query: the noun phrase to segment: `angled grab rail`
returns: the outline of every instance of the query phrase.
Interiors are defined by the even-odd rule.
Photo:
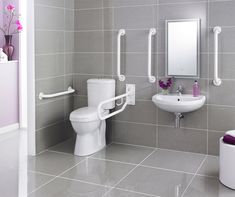
[[[121,74],[121,37],[125,35],[125,31],[124,29],[120,29],[118,33],[117,40],[117,74],[120,81],[125,81],[125,76]]]
[[[154,83],[156,80],[155,76],[152,76],[152,36],[156,34],[156,30],[155,28],[151,28],[149,31],[148,40],[148,78],[150,83]]]
[[[72,87],[68,87],[68,90],[67,91],[51,94],[44,94],[42,91],[39,95],[39,98],[40,100],[45,99],[52,98],[65,95],[74,93],[75,91]]]
[[[213,28],[214,36],[214,77],[213,84],[216,86],[220,86],[222,82],[223,81],[219,78],[218,73],[218,47],[219,45],[218,36],[221,32],[222,31],[220,26],[217,26]]]
[[[99,120],[104,120],[122,112],[123,111],[124,111],[127,105],[135,105],[135,85],[133,84],[127,84],[126,87],[126,93],[115,97],[101,102],[98,106],[98,117],[101,119]],[[122,99],[126,98],[126,100],[122,107],[118,110],[113,112],[112,113],[105,116],[102,116],[103,109],[102,106],[110,102],[112,102],[116,100]]]

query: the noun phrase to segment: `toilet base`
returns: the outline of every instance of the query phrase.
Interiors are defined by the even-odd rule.
[[[96,130],[92,132],[85,134],[80,135],[82,134],[77,135],[76,140],[75,146],[74,155],[81,156],[88,156],[97,152],[102,149],[106,146],[106,139],[105,137],[106,125],[105,121],[101,121],[101,126]]]

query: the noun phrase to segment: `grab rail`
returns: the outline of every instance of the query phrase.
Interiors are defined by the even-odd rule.
[[[65,95],[74,93],[75,91],[72,87],[68,87],[68,90],[67,91],[51,94],[44,94],[42,91],[39,95],[39,99],[42,100],[43,99],[52,98]]]
[[[213,28],[214,36],[214,77],[213,84],[216,86],[220,86],[222,82],[222,81],[218,76],[218,44],[219,46],[218,36],[221,32],[222,31],[220,26],[217,26]]]
[[[120,29],[118,33],[117,40],[117,74],[120,81],[125,81],[125,76],[121,74],[121,37],[125,35],[125,31],[124,29]]]
[[[100,119],[100,120],[104,120],[113,116],[120,113],[125,110],[126,106],[129,105],[135,105],[135,84],[127,84],[126,87],[126,93],[115,97],[101,102],[98,106],[98,115]],[[126,101],[120,109],[105,116],[102,116],[102,112],[103,110],[102,106],[106,104],[107,103],[112,102],[116,100],[122,99],[125,98],[126,98]]]
[[[148,40],[148,75],[149,81],[150,83],[154,83],[156,80],[155,76],[152,76],[152,68],[151,70],[152,64],[152,36],[156,34],[156,30],[155,28],[151,28],[149,31]]]

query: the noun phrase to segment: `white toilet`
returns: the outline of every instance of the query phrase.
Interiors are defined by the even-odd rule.
[[[73,128],[77,134],[75,147],[74,154],[80,156],[85,156],[90,155],[100,150],[106,146],[105,131],[106,133],[106,124],[105,120],[100,120],[98,116],[98,106],[100,102],[111,98],[115,97],[115,79],[90,79],[87,81],[88,99],[88,107],[80,108],[74,111],[70,115],[70,120],[72,124]],[[115,108],[115,102],[111,102],[103,106],[104,108],[103,115],[109,115],[109,110]]]

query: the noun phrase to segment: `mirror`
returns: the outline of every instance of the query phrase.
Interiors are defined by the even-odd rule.
[[[184,19],[182,20],[167,20],[166,23],[166,76],[172,76],[180,78],[199,78],[200,58],[200,19]]]

